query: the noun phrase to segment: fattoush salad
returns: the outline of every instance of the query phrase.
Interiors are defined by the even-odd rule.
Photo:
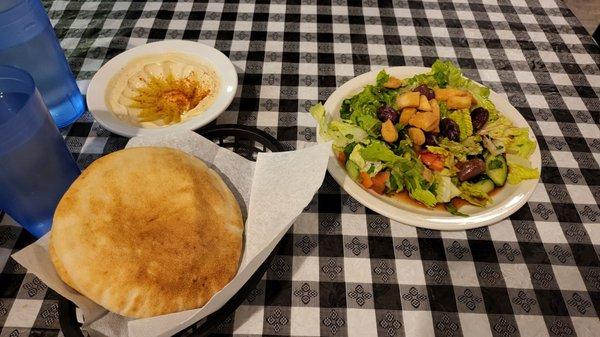
[[[529,136],[529,129],[517,127],[498,110],[489,98],[490,90],[463,76],[459,68],[450,61],[437,60],[433,65],[430,72],[402,80],[389,75],[383,70],[378,73],[375,83],[365,86],[361,92],[344,100],[339,111],[341,119],[330,120],[323,105],[319,103],[310,108],[310,114],[318,121],[320,136],[333,141],[333,148],[339,162],[353,180],[375,193],[393,198],[403,194],[429,208],[442,206],[452,214],[463,215],[458,208],[467,203],[484,208],[491,204],[493,191],[507,184],[518,184],[525,179],[538,179],[540,173],[537,168],[532,168],[529,159],[537,145]]]

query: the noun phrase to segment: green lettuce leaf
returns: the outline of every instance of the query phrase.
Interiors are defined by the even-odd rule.
[[[458,142],[451,141],[446,138],[441,138],[438,142],[439,147],[445,150],[453,155],[457,161],[463,161],[467,159],[467,155],[477,155],[481,153],[483,149],[480,143],[480,136],[470,136],[460,143]],[[435,147],[432,147],[436,153],[442,154],[442,151],[441,151]]]
[[[402,159],[398,156],[389,148],[383,143],[379,141],[373,141],[368,145],[360,151],[362,158],[367,161],[393,162]]]
[[[509,184],[519,184],[522,180],[531,179],[537,179],[540,177],[540,173],[537,168],[531,168],[529,161],[521,156],[516,155],[512,154],[507,154],[506,157],[508,169],[508,176],[507,180]]]
[[[472,123],[469,109],[463,109],[459,110],[456,110],[450,113],[448,117],[458,124],[460,133],[460,140],[462,141],[473,134],[473,127]]]
[[[506,148],[506,152],[511,154],[515,154],[519,156],[524,158],[528,158],[534,152],[536,147],[536,143],[529,139],[528,130],[527,128],[524,128],[524,134],[521,134],[513,138],[508,144]]]
[[[376,85],[378,88],[382,88],[384,83],[388,81],[390,76],[384,71],[386,70],[382,70],[377,74],[376,79]]]
[[[324,107],[320,102],[309,109],[310,113],[317,122],[319,126],[319,134],[325,138],[333,141],[333,145],[336,150],[341,151],[349,144],[353,142],[361,142],[367,139],[368,135],[364,130],[359,127],[337,120],[329,122]]]
[[[381,128],[381,121],[376,117],[369,114],[363,114],[365,115],[360,115],[356,117],[356,124],[362,129],[366,131],[368,135],[375,137],[379,137]]]
[[[450,202],[451,199],[461,194],[461,190],[458,189],[452,182],[450,177],[444,176],[435,173],[434,177],[436,185],[435,186],[435,194],[437,202],[444,203]]]
[[[472,204],[478,206],[483,207],[489,204],[491,200],[490,196],[482,189],[480,185],[467,182],[463,182],[459,187],[460,191],[461,191],[460,198],[466,200]]]

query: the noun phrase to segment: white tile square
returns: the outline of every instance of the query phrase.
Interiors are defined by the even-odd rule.
[[[562,97],[565,102],[565,105],[570,108],[568,109],[575,110],[588,110],[583,101],[580,97],[571,97],[566,96]]]
[[[510,220],[503,220],[493,225],[488,227],[492,240],[497,241],[518,242],[515,234],[514,229]]]
[[[398,27],[399,35],[403,36],[407,36],[412,37],[416,36],[416,31],[414,27],[412,26],[400,26]],[[417,47],[418,49],[418,46]]]
[[[555,222],[536,222],[536,226],[537,230],[542,242],[547,243],[567,243],[566,237],[564,235],[559,223]]]
[[[464,22],[465,21],[475,21],[475,19],[471,10],[464,11],[462,10],[456,10],[456,14],[459,19]]]
[[[430,311],[418,311],[406,310],[402,312],[403,318],[403,322],[405,334],[406,337],[431,337],[435,336],[433,329],[434,325]]]
[[[505,22],[506,20],[505,15],[504,17],[503,13],[497,12],[488,11],[487,13],[490,20],[490,21],[501,22]]]
[[[278,121],[279,115],[278,111],[274,111],[262,110],[264,111],[259,111],[257,114],[257,124],[263,126],[275,126],[275,128],[278,124]],[[264,96],[260,95],[262,96],[260,97],[266,97]],[[262,94],[262,90],[261,88],[261,92]]]
[[[463,337],[492,337],[492,330],[490,326],[488,317],[486,314],[466,313],[459,313],[459,319],[462,327]]]
[[[482,59],[491,60],[491,57],[488,50],[484,48],[471,48],[470,50],[472,54],[475,59]]]
[[[600,256],[600,247],[597,246],[600,245],[600,225],[599,227],[597,223],[585,223],[583,224],[587,232],[589,237],[591,238],[591,242],[597,247],[597,254],[599,254]]]
[[[518,80],[519,82],[524,83],[537,83],[536,79],[530,71],[515,71],[515,76]]]
[[[547,102],[544,96],[540,95],[528,94],[526,97],[529,107],[535,108],[548,109],[549,107]]]
[[[579,45],[581,44],[581,40],[579,38],[576,34],[560,34],[561,37],[563,41],[567,44],[575,44]]]
[[[578,123],[577,125],[583,137],[586,138],[593,139],[600,138],[600,129],[598,125],[594,124],[590,124]]]
[[[537,184],[530,198],[530,201],[539,202],[550,202],[550,199],[543,184]]]
[[[574,158],[571,152],[561,151],[551,151],[551,153],[557,165],[557,166],[561,167],[570,168],[578,168],[579,166],[577,162]]]
[[[581,277],[580,271],[577,266],[573,266],[551,265],[559,288],[562,290],[587,291],[587,289]]]
[[[417,236],[417,232],[415,227],[406,225],[398,222],[394,220],[390,220],[390,223],[391,233],[393,237],[398,237],[407,238],[405,237],[416,238]]]
[[[367,309],[347,308],[346,311],[346,318],[348,330],[348,336],[354,336],[359,337],[368,336],[377,332],[377,322],[375,313],[375,309]]]
[[[463,28],[464,34],[471,39],[475,39],[475,40],[479,39],[483,39],[481,32],[479,29],[467,28]]]
[[[498,36],[500,40],[508,40],[510,41],[515,40],[515,37],[511,30],[497,30],[495,31]]]
[[[343,43],[339,42],[341,43],[334,43],[334,50],[335,54],[347,54],[350,56],[352,53],[352,45],[349,43]]]
[[[261,334],[263,329],[264,313],[264,306],[254,306],[242,305],[237,308],[235,312],[234,325],[234,334],[244,335],[245,334]]]
[[[344,272],[345,282],[356,283],[372,283],[371,264],[369,258],[358,258],[352,257],[350,258],[344,258]]]
[[[436,45],[436,49],[438,53],[438,57],[440,58],[449,59],[456,59],[456,55],[454,50],[455,49],[451,47],[437,46]]]
[[[425,9],[425,12],[428,19],[443,19],[443,15],[440,9]]]
[[[554,84],[564,86],[572,86],[572,83],[570,78],[569,78],[568,74],[564,73],[552,73],[551,71],[550,75]]]
[[[548,337],[548,329],[545,323],[543,316],[533,315],[515,315],[515,318],[518,328],[521,337]]]
[[[521,50],[517,49],[506,49],[505,51],[508,59],[512,61],[526,61],[525,57]]]
[[[490,69],[480,69],[479,72],[482,81],[485,82],[500,82],[499,76],[496,70]]]
[[[537,42],[548,42],[546,35],[544,32],[540,32],[530,31],[528,33],[532,41]]]
[[[500,263],[500,268],[507,288],[533,289],[530,276],[529,278],[530,273],[526,265],[521,263],[509,264]]]
[[[537,24],[537,22],[534,16],[530,14],[518,14],[519,17],[522,23],[531,24]]]
[[[471,261],[447,261],[448,268],[452,281],[452,285],[457,286],[474,287],[478,287],[479,283],[474,263]]]
[[[316,307],[291,307],[290,328],[290,334],[294,336],[316,336],[320,334],[320,309]]]
[[[568,25],[568,23],[564,17],[562,16],[549,16],[550,20],[552,21],[554,25],[559,25],[557,26],[564,25]]]
[[[440,233],[442,238],[445,239],[464,240],[468,239],[467,238],[467,236],[466,231],[441,231]]]
[[[548,62],[555,63],[559,63],[559,60],[556,53],[551,51],[539,51],[539,54],[544,63],[550,63]]]
[[[586,54],[574,53],[572,55],[574,58],[577,64],[595,64],[595,63],[590,54]]]
[[[555,136],[562,137],[563,135],[558,124],[559,123],[557,123],[553,121],[538,121],[537,123],[541,131],[544,136]]]
[[[364,214],[350,214],[344,213],[341,215],[342,225],[342,235],[359,236],[367,236],[367,232],[366,215]]]
[[[446,27],[431,27],[430,29],[433,37],[436,38],[444,37],[448,38],[449,37],[449,33]]]
[[[293,258],[293,267],[292,276],[293,280],[298,281],[310,281],[319,282],[319,256],[297,256]]]
[[[349,24],[343,23],[335,23],[335,21],[332,25],[332,32],[334,35],[334,42],[336,42],[335,39],[337,35],[342,34],[350,34],[350,28]]]
[[[425,285],[423,266],[421,261],[407,260],[396,259],[395,261],[398,284],[411,285]]]
[[[4,326],[11,327],[29,327],[33,326],[43,302],[43,300],[25,299],[15,299],[9,312],[5,322],[4,321]]]
[[[571,320],[575,329],[577,336],[592,336],[596,334],[600,331],[600,320],[596,317],[579,317],[571,316]]]
[[[595,199],[591,192],[589,187],[586,185],[566,185],[566,187],[572,200],[576,204],[596,204]]]

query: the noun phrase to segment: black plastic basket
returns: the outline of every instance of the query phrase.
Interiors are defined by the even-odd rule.
[[[285,150],[282,144],[273,137],[262,130],[246,126],[231,124],[205,127],[195,132],[213,141],[222,147],[230,149],[248,159],[254,161],[258,152],[280,152]],[[212,331],[216,327],[234,312],[256,286],[264,275],[273,259],[279,249],[279,244],[266,260],[242,288],[221,308],[206,318],[176,334],[176,336],[190,335],[199,336],[208,336]],[[61,329],[65,337],[84,337],[81,326],[76,316],[76,305],[61,296],[59,300],[59,320]]]

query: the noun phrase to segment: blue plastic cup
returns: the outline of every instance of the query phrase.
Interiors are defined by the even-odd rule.
[[[85,110],[84,100],[78,88],[63,51],[60,46],[45,10],[39,0],[0,0],[0,65],[9,65],[18,67],[25,70],[31,74],[56,125],[60,128],[71,124],[79,118]]]
[[[54,212],[61,197],[80,173],[79,169],[51,117],[30,75],[21,69],[8,66],[0,66],[0,207],[34,236],[40,237],[50,230]]]

